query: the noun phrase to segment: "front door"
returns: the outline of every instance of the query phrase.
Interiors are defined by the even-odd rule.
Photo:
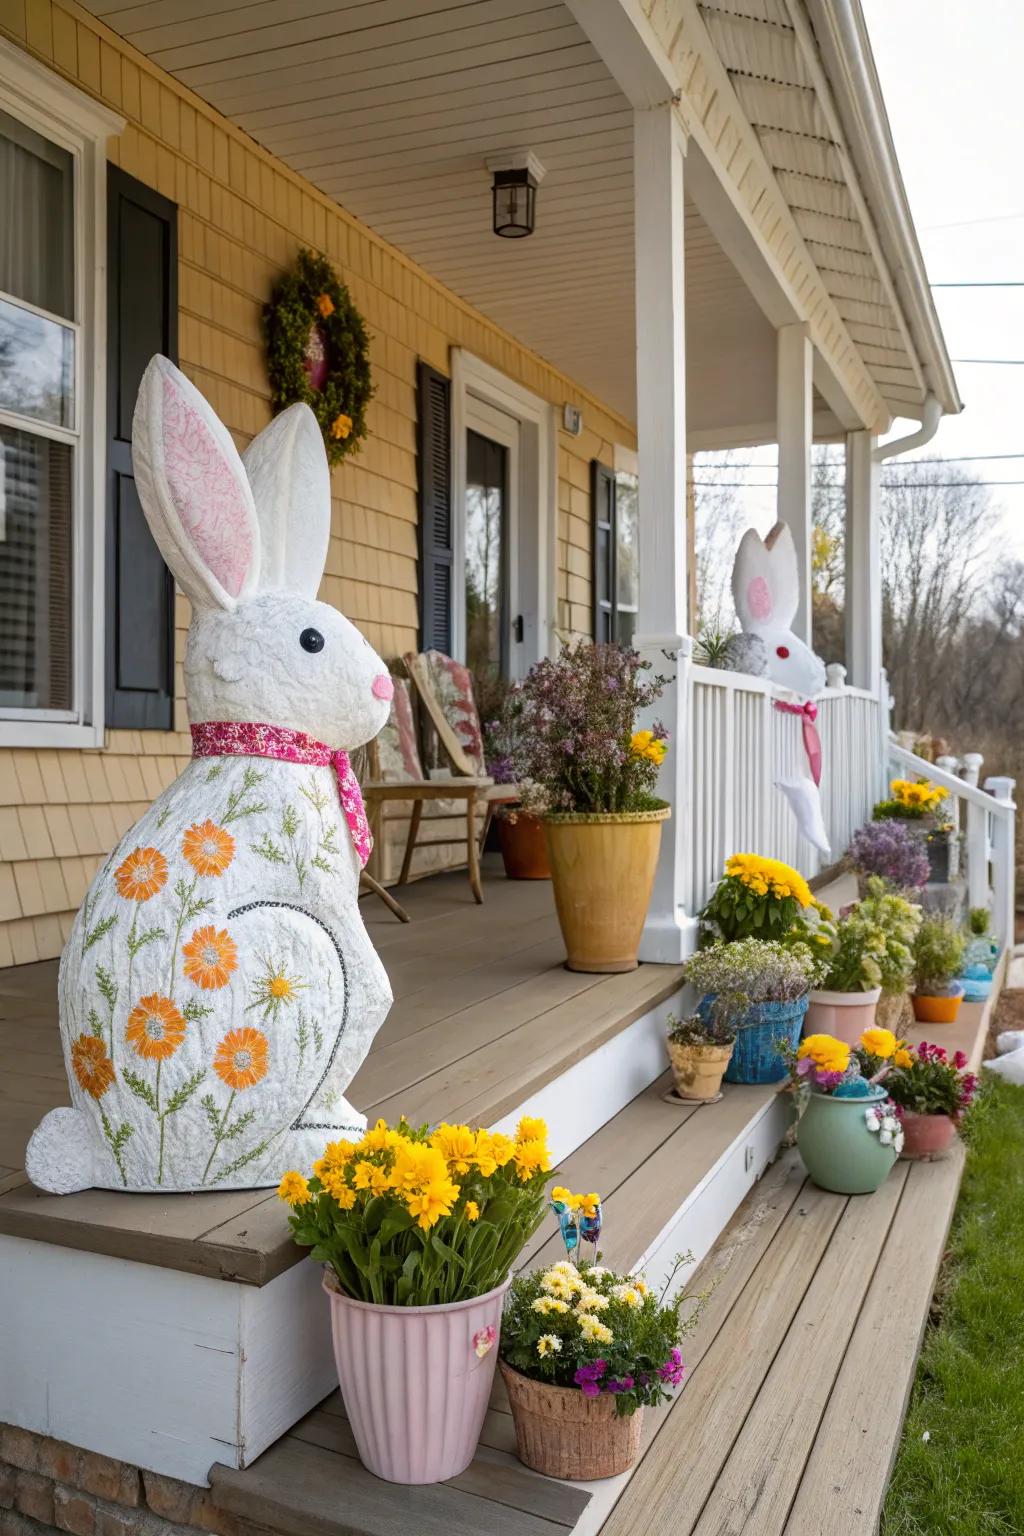
[[[471,398],[467,403],[466,474],[464,521],[465,661],[476,678],[490,681],[521,676],[522,622],[517,609],[517,577],[519,424],[514,418],[484,402]]]

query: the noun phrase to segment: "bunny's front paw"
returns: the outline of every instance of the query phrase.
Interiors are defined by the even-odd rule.
[[[26,1151],[25,1167],[28,1177],[36,1187],[55,1194],[68,1194],[92,1187],[97,1181],[99,1159],[93,1126],[87,1116],[75,1108],[61,1107],[48,1113],[32,1135]]]

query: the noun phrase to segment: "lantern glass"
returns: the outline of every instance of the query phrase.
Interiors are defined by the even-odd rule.
[[[526,169],[496,171],[493,180],[493,230],[496,235],[506,238],[522,238],[533,233],[535,222],[536,181]]]

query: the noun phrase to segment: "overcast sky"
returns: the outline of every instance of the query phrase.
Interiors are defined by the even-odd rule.
[[[931,282],[1024,281],[1024,90],[1019,73],[1024,51],[1024,0],[862,0],[903,177]],[[995,367],[953,363],[965,409],[959,417],[945,417],[932,443],[910,457],[1024,452],[1024,367]],[[935,298],[951,358],[1024,357],[1024,287],[1017,289],[936,289]],[[995,487],[1007,532],[1024,557],[1024,486]],[[989,480],[1024,480],[1023,457],[963,465]],[[770,512],[771,494],[744,496],[760,523]],[[774,450],[760,449],[751,456],[762,465],[774,461]]]

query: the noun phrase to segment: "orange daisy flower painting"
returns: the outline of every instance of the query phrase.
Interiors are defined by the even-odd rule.
[[[183,835],[182,852],[199,876],[220,876],[228,869],[234,855],[235,841],[229,832],[208,819],[204,822],[190,826]]]
[[[240,1091],[254,1086],[266,1076],[268,1068],[268,1040],[260,1030],[247,1026],[232,1030],[221,1040],[214,1057],[213,1068],[225,1084],[233,1090]]]
[[[142,998],[129,1014],[126,1027],[126,1039],[140,1057],[147,1060],[163,1061],[174,1055],[184,1040],[187,1022],[172,1000],[157,994],[153,994]]]
[[[98,1101],[115,1082],[114,1069],[103,1041],[95,1036],[83,1034],[74,1041],[71,1048],[72,1067],[80,1087]]]
[[[160,851],[150,847],[136,849],[124,859],[115,872],[114,877],[119,894],[124,898],[141,902],[148,901],[162,889],[168,879],[168,868],[166,859]]]
[[[194,984],[205,990],[216,990],[225,986],[238,965],[237,947],[227,930],[217,930],[211,925],[196,930],[189,941],[183,945],[184,973]]]

